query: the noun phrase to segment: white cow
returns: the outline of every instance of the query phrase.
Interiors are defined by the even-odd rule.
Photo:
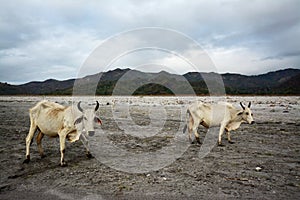
[[[250,109],[251,101],[246,108],[241,102],[240,104],[242,108],[238,109],[234,108],[231,104],[227,103],[209,104],[205,104],[201,102],[195,102],[188,107],[187,112],[188,124],[184,127],[183,132],[185,132],[188,127],[189,138],[192,143],[192,133],[193,131],[197,142],[200,143],[199,135],[197,131],[199,124],[200,124],[206,128],[217,126],[220,126],[218,141],[218,145],[222,145],[221,139],[224,129],[227,133],[227,136],[229,143],[233,143],[230,137],[230,131],[235,130],[240,126],[242,122],[247,122],[250,124],[254,124],[253,115]]]
[[[70,142],[74,142],[81,139],[86,148],[88,157],[91,157],[90,151],[89,151],[86,138],[84,133],[86,133],[90,136],[94,135],[94,122],[102,124],[101,120],[94,114],[98,110],[99,106],[98,100],[95,109],[91,109],[83,110],[80,106],[80,101],[77,105],[78,110],[70,106],[66,107],[56,103],[44,100],[38,103],[32,108],[29,110],[30,116],[30,129],[27,137],[26,138],[26,158],[24,163],[28,163],[30,160],[30,147],[34,134],[38,129],[38,133],[37,140],[38,150],[41,156],[44,157],[43,148],[42,150],[41,141],[44,135],[51,137],[55,137],[59,136],[60,142],[60,146],[61,156],[60,165],[65,167],[66,163],[64,160],[65,146],[65,141],[67,138]]]

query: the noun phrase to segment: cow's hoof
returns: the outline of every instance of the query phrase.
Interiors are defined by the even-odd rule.
[[[40,155],[41,159],[45,158],[47,156],[43,154],[44,155]]]
[[[93,158],[93,156],[89,151],[87,154],[86,152],[86,157],[89,158]]]
[[[65,162],[63,162],[61,163],[60,164],[61,167],[66,167],[67,165],[67,163]]]
[[[24,159],[23,163],[29,163],[30,159],[30,155],[27,155],[25,161]]]
[[[219,148],[220,147],[224,147],[225,145],[221,143],[218,143]]]
[[[234,144],[236,142],[231,141],[227,141],[231,144]]]
[[[198,138],[196,138],[197,143],[200,144],[201,144],[200,139]]]

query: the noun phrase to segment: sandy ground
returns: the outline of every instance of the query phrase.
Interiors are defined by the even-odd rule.
[[[0,199],[126,199],[252,199],[300,199],[300,97],[227,97],[227,101],[238,107],[240,101],[246,102],[251,101],[256,124],[252,125],[244,124],[236,131],[232,133],[233,144],[228,143],[224,135],[223,139],[224,147],[213,146],[206,156],[201,157],[201,145],[188,143],[187,134],[183,134],[181,129],[185,119],[179,114],[190,103],[196,99],[191,97],[95,97],[101,104],[98,114],[103,121],[102,128],[97,127],[97,135],[90,140],[91,149],[95,158],[87,159],[81,142],[67,143],[66,155],[67,167],[59,167],[59,138],[43,138],[43,145],[46,157],[41,159],[38,153],[35,140],[31,146],[31,161],[28,165],[22,163],[25,157],[25,138],[29,129],[29,122],[28,109],[40,100],[44,98],[67,105],[72,101],[71,97],[0,97]],[[200,126],[199,131],[203,145],[207,144],[206,130]],[[197,97],[202,101],[209,102],[213,99],[205,97]],[[129,105],[130,121],[126,113],[126,108],[125,104]],[[94,100],[85,96],[85,102],[90,102]],[[220,100],[216,97],[213,101]]]

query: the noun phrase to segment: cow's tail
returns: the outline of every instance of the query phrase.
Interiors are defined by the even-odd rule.
[[[186,122],[185,120],[186,123],[183,129],[183,133],[185,133],[187,129],[188,119],[190,114],[188,109],[187,108],[186,115]]]

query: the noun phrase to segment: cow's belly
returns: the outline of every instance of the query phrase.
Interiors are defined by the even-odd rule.
[[[206,128],[214,127],[219,126],[220,126],[220,123],[216,123],[212,121],[208,120],[204,120],[201,122],[199,123]]]
[[[210,117],[206,117],[205,120],[204,118],[201,124],[202,125],[207,128],[211,127],[215,127],[220,126],[222,122],[224,119],[223,117],[215,116],[214,117],[208,116]]]
[[[38,127],[42,133],[51,137],[56,137],[58,134],[58,129],[53,129],[50,127],[51,128],[47,127],[39,126]]]
[[[51,137],[56,137],[58,134],[59,130],[61,130],[62,126],[61,124],[52,124],[48,122],[44,123],[46,122],[37,122],[37,124],[36,124],[42,133]]]
[[[216,122],[212,121],[208,123],[208,127],[218,127],[222,124],[220,122]]]

